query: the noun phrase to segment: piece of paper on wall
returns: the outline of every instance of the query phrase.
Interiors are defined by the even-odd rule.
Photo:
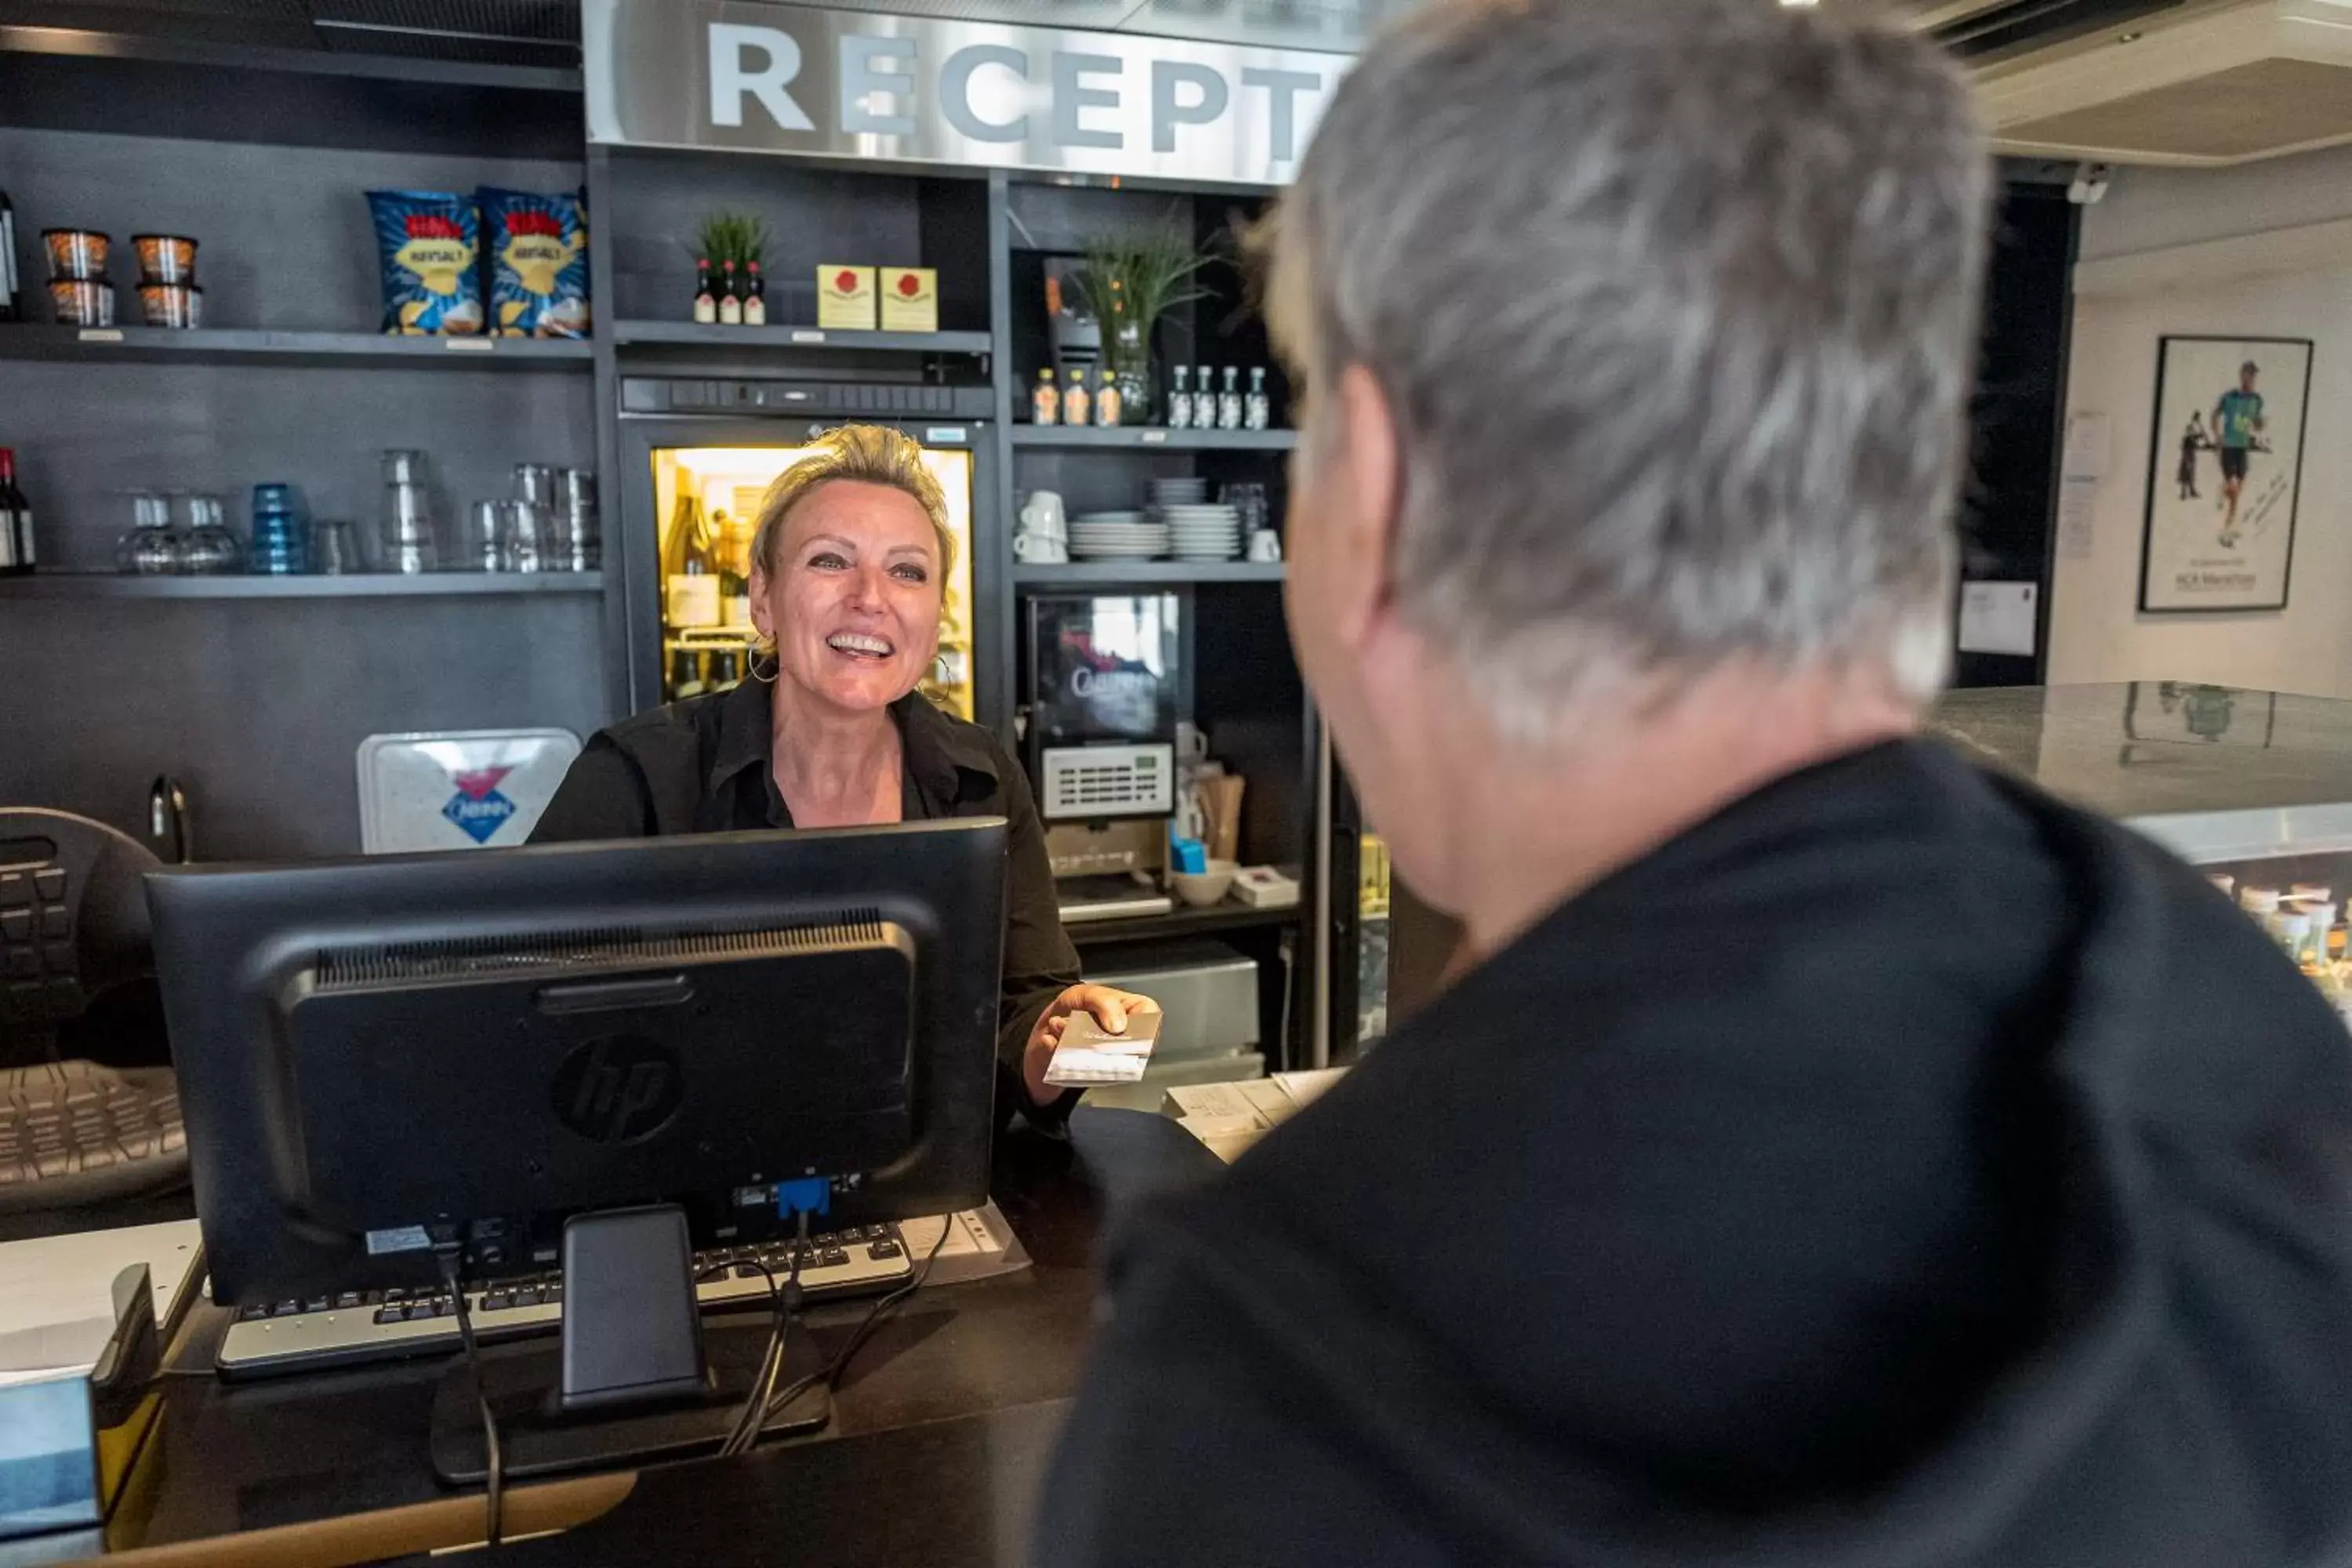
[[[2086,412],[2071,415],[2067,424],[2061,476],[2065,479],[2097,479],[2105,476],[2110,459],[2111,445],[2111,420],[2105,413]]]
[[[2070,477],[2062,479],[2059,497],[2057,553],[2061,559],[2085,560],[2093,556],[2095,539],[2095,509],[2099,489],[2098,479]]]
[[[1958,630],[1958,647],[1961,652],[2032,657],[2036,651],[2038,584],[2028,582],[1983,582],[1964,584]]]

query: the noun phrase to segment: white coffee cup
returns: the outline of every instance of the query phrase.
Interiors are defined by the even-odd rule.
[[[1025,531],[1016,534],[1013,541],[1013,549],[1017,560],[1027,564],[1066,564],[1068,559],[1066,541]]]
[[[1275,563],[1283,561],[1282,544],[1278,534],[1271,530],[1260,530],[1252,533],[1248,543],[1247,557],[1250,562],[1262,563]]]
[[[1068,535],[1065,502],[1059,493],[1049,490],[1038,490],[1031,493],[1021,510],[1019,520],[1022,532],[1054,540],[1066,541]]]

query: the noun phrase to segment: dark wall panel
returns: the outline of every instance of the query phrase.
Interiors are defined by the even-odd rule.
[[[0,803],[62,805],[143,837],[146,789],[156,773],[173,772],[187,785],[202,858],[289,858],[359,852],[355,748],[371,732],[557,725],[584,735],[604,721],[596,599],[585,597],[398,600],[6,602],[0,613]]]
[[[35,506],[44,565],[78,570],[110,570],[114,541],[131,521],[129,489],[210,490],[223,494],[240,538],[247,536],[252,484],[284,479],[302,485],[315,516],[352,517],[367,541],[381,511],[380,452],[408,446],[428,452],[445,530],[466,500],[509,494],[511,466],[519,461],[593,466],[591,379],[584,374],[458,369],[319,369],[256,364],[206,365],[0,362],[0,445],[16,447],[22,484]]]
[[[136,232],[189,235],[199,242],[196,279],[205,291],[205,326],[339,331],[376,331],[382,324],[381,270],[366,190],[386,188],[471,193],[480,184],[542,193],[578,189],[581,163],[406,153],[320,149],[0,127],[0,180],[16,205],[20,274],[33,289],[49,274],[38,233],[48,227],[89,227],[111,233],[118,245],[110,269],[122,323],[136,321],[138,265],[127,241]],[[33,320],[50,321],[46,297],[36,300]]]

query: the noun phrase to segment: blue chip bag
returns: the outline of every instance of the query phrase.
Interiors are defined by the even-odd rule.
[[[484,186],[477,194],[488,246],[489,296],[496,335],[578,339],[587,337],[590,326],[587,236],[583,198],[572,194],[544,195]]]
[[[484,331],[484,319],[478,267],[479,223],[471,197],[454,194],[404,191],[368,192],[380,248],[384,296],[383,332],[398,335],[478,335]]]

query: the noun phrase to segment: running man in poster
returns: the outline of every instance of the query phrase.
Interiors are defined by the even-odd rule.
[[[2259,436],[2265,426],[2263,397],[2254,390],[2260,366],[2250,361],[2242,365],[2238,387],[2221,394],[2211,415],[2213,438],[2220,450],[2222,504],[2227,510],[2218,542],[2222,548],[2233,548],[2237,542],[2236,529],[2240,500],[2248,473],[2250,454],[2259,448]]]

